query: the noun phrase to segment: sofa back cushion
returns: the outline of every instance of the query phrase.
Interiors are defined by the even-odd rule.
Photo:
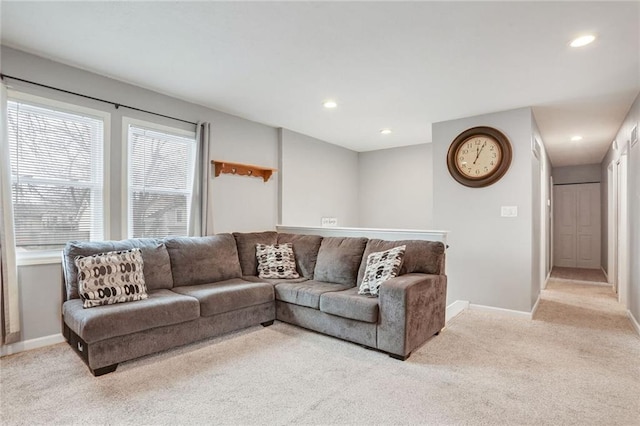
[[[266,232],[242,233],[233,233],[236,242],[239,260],[243,276],[257,276],[257,267],[256,244],[273,245],[277,243],[277,233],[274,231],[268,231]]]
[[[241,277],[242,273],[234,237],[230,234],[219,234],[214,236],[200,237],[169,237],[164,240],[169,254],[174,281],[174,286],[194,285],[211,283]]]
[[[140,248],[144,264],[144,277],[147,290],[160,289],[169,289],[173,287],[173,278],[168,250],[161,240],[146,238],[117,241],[98,241],[94,242],[80,241],[69,241],[63,250],[63,271],[65,282],[65,296],[67,300],[79,298],[78,289],[78,271],[74,261],[77,256],[90,256],[101,253],[129,250],[135,248]]]
[[[367,242],[367,238],[341,237],[324,237],[321,243],[314,272],[314,280],[351,286],[355,286],[364,250]]]
[[[303,278],[314,279],[314,272],[321,243],[323,239],[321,236],[278,233],[277,236],[277,244],[291,243],[293,247],[296,263],[296,267],[298,272]]]
[[[406,240],[390,241],[375,239],[371,239],[367,243],[359,270],[357,282],[360,285],[365,274],[367,257],[372,253],[377,252],[381,252],[396,247],[404,245],[406,246],[403,263],[399,273],[401,275],[412,273],[421,273],[441,275],[445,275],[445,248],[443,242],[419,240]]]

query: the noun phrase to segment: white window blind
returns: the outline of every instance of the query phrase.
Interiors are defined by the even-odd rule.
[[[191,137],[136,125],[129,125],[128,132],[129,153],[128,158],[129,193],[128,201],[129,211],[129,238],[149,237],[158,238],[170,235],[185,237],[188,233],[188,223],[195,159],[195,135]]]
[[[24,250],[42,250],[59,248],[70,240],[101,240],[104,236],[103,179],[104,122],[102,118],[43,107],[17,101],[8,101],[8,127],[11,162],[16,245]]]

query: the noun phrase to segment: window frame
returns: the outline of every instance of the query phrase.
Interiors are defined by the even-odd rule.
[[[183,128],[170,126],[127,116],[122,116],[122,163],[121,177],[122,181],[121,190],[121,232],[123,238],[133,238],[130,233],[132,227],[129,202],[130,191],[129,184],[129,154],[130,144],[128,135],[130,126],[140,127],[156,131],[163,132],[185,137],[196,138],[196,130],[187,130]],[[195,141],[194,150],[194,168],[197,160],[197,141]],[[187,216],[187,227],[189,218]],[[189,211],[186,215],[189,216]]]
[[[35,95],[12,89],[7,89],[7,101],[31,105],[37,107],[54,110],[71,114],[82,115],[101,120],[103,121],[102,168],[103,166],[102,181],[103,224],[102,229],[104,239],[110,239],[110,180],[111,114],[105,111],[80,105]],[[19,266],[61,263],[61,249],[46,249],[25,251],[16,246],[16,261]]]

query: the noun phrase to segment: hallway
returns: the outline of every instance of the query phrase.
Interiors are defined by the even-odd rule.
[[[607,282],[603,272],[599,269],[589,269],[554,267],[547,285],[546,289],[542,290],[540,304],[534,316],[534,320],[593,329],[604,330],[614,333],[635,333],[631,323],[623,306],[617,302],[617,297]]]

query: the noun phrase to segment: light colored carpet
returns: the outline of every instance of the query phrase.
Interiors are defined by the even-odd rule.
[[[551,278],[578,281],[582,281],[585,283],[590,283],[603,285],[607,285],[606,278],[602,270],[600,269],[571,268],[565,267],[554,267],[551,274]]]
[[[2,424],[347,424],[594,425],[640,425],[640,341],[608,288],[553,279],[546,290],[534,321],[510,318],[484,312],[466,311],[454,318],[440,335],[428,342],[404,363],[355,345],[278,322],[269,328],[258,327],[123,364],[113,373],[95,379],[79,358],[65,343],[0,359],[1,407]]]

